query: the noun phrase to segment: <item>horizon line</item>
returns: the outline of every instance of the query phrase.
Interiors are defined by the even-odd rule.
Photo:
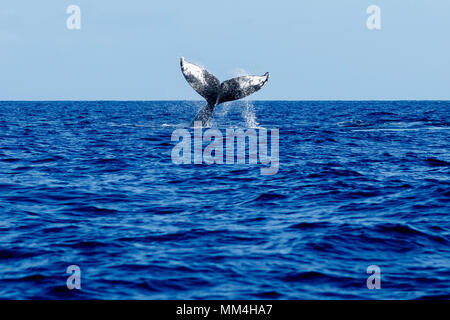
[[[76,102],[80,101],[85,102],[177,102],[181,101],[198,102],[205,102],[205,100],[199,99],[200,100],[190,99],[135,99],[10,99],[6,100],[0,99],[0,102]],[[279,101],[295,102],[298,101],[340,101],[362,101],[360,102],[369,101],[439,101],[450,102],[450,98],[446,99],[268,99],[246,100],[239,100],[242,101],[257,102],[274,101],[272,102]]]

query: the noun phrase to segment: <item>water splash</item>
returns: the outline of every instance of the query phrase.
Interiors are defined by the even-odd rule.
[[[217,108],[215,111],[219,116],[223,117],[227,116],[232,107],[233,103],[231,102],[226,102],[222,104],[221,108]]]
[[[242,116],[244,119],[246,127],[251,128],[255,128],[259,127],[259,124],[256,119],[256,115],[254,106],[250,101],[246,100],[241,100],[239,104],[242,105]],[[231,74],[236,77],[247,76],[250,74],[246,70],[241,68],[232,69]],[[229,108],[228,106],[227,111],[227,113]]]
[[[232,70],[228,73],[232,76],[230,77],[238,77],[245,76],[249,76],[250,74],[247,70],[240,68],[236,68]]]
[[[242,110],[242,115],[245,121],[246,126],[250,128],[257,128],[259,127],[259,123],[257,122],[255,110],[254,105],[249,101],[245,100],[241,101],[244,103],[244,107]]]
[[[256,118],[256,114],[254,106],[251,101],[243,100],[233,102],[227,102],[221,105],[215,109],[215,115],[212,120],[219,118],[234,118],[235,114],[239,114],[240,113],[243,119],[244,126],[250,128],[259,128],[259,124]],[[231,119],[227,119],[231,121]]]

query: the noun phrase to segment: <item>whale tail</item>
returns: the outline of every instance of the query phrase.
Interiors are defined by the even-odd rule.
[[[269,78],[269,74],[268,72],[262,76],[243,76],[227,80],[221,83],[216,77],[203,68],[194,64],[188,62],[181,56],[181,69],[184,76],[187,81],[195,91],[201,95],[207,101],[207,105],[200,111],[192,122],[201,121],[203,126],[209,126],[210,122],[215,106],[221,103],[241,99],[259,90],[265,85]]]

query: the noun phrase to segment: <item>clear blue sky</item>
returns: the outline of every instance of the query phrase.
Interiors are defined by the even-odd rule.
[[[89,0],[0,0],[0,100],[114,99],[119,100],[202,99],[186,84],[179,67],[179,57],[183,55],[187,60],[204,65],[222,81],[233,76],[238,68],[253,74],[271,73],[270,82],[252,99],[450,99],[450,0],[284,0],[170,1],[129,0],[125,1]],[[372,4],[381,6],[382,30],[371,31],[366,28],[366,8]],[[81,7],[81,30],[67,30],[66,25],[66,9],[71,3]]]

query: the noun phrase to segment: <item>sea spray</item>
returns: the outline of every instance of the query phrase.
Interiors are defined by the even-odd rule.
[[[244,103],[244,107],[242,110],[242,115],[245,121],[246,127],[251,128],[257,128],[259,127],[259,123],[257,122],[255,110],[254,106],[251,101],[244,100],[243,103]]]

